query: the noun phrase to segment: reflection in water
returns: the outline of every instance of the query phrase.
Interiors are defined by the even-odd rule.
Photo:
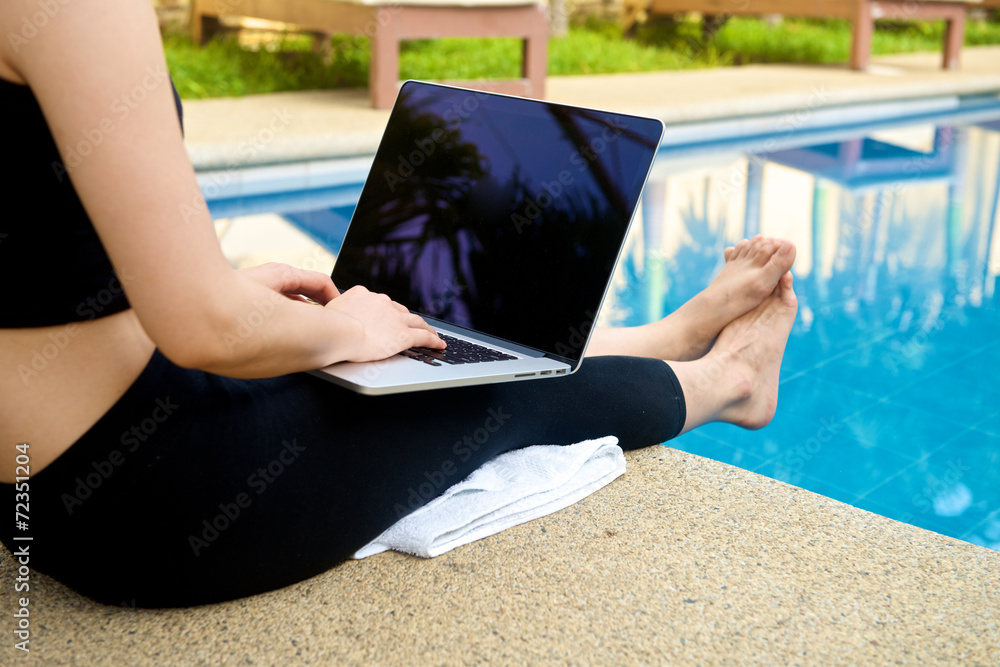
[[[782,367],[782,399],[774,425],[757,434],[722,426],[679,439],[676,446],[759,471],[893,517],[994,548],[1000,548],[1000,393],[989,376],[1000,359],[996,289],[1000,263],[1000,235],[996,228],[1000,196],[1000,121],[968,126],[913,126],[738,158],[720,156],[718,163],[678,172],[659,161],[618,273],[613,298],[602,313],[603,324],[637,325],[662,317],[699,291],[719,270],[723,248],[757,232],[791,238],[800,250],[794,271],[801,310]],[[840,425],[833,443],[791,458],[788,449],[812,442],[822,423]],[[943,420],[947,427],[930,438],[922,420]],[[796,467],[774,464],[794,459]]]
[[[621,271],[629,280],[620,281],[613,322],[625,325],[663,316],[698,291],[717,270],[723,247],[759,232],[792,237],[800,248],[796,266],[797,292],[820,307],[841,304],[869,329],[910,320],[941,299],[954,306],[980,306],[993,299],[1000,262],[996,225],[1000,192],[1000,131],[987,124],[984,128],[934,127],[932,144],[926,152],[867,138],[780,151],[649,182],[644,193],[641,219],[637,221]],[[746,196],[742,220],[732,220],[733,208],[724,201],[733,195],[720,185],[730,183],[729,172],[742,169]],[[808,202],[801,201],[801,174],[808,175],[812,192]],[[972,163],[983,179],[970,182],[965,175]],[[794,230],[787,230],[787,220],[797,223]]]

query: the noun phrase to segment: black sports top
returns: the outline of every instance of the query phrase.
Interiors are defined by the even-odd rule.
[[[0,79],[0,101],[6,127],[17,129],[6,136],[8,163],[3,210],[0,222],[0,328],[40,327],[96,319],[128,309],[129,303],[108,256],[73,186],[38,102],[29,87]],[[123,104],[120,111],[113,104],[107,117],[99,126],[80,134],[68,157],[69,171],[82,162],[127,109]],[[183,125],[181,104],[175,88],[174,93],[179,116]]]

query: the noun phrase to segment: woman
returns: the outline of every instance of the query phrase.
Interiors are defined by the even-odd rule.
[[[31,566],[102,602],[140,606],[190,605],[230,599],[280,587],[324,571],[342,561],[415,505],[413,490],[445,469],[452,484],[501,451],[538,443],[564,444],[613,433],[627,449],[655,444],[713,420],[759,429],[774,416],[780,360],[797,309],[789,271],[796,253],[791,243],[758,237],[726,250],[726,265],[713,284],[670,317],[645,327],[596,331],[583,367],[573,377],[375,398],[360,396],[298,372],[344,360],[371,361],[412,346],[445,346],[426,322],[387,297],[356,287],[340,295],[328,276],[276,264],[234,272],[223,257],[188,159],[154,12],[147,1],[94,0],[84,4],[9,0],[0,7],[0,96],[18,170],[7,191],[8,210],[0,230],[0,275],[7,293],[0,315],[0,487],[9,506],[31,500],[26,524],[5,527],[0,536],[12,551],[30,535]],[[230,335],[240,320],[275,293],[285,295],[251,336],[232,346]],[[492,437],[475,448],[455,446],[488,423]]]

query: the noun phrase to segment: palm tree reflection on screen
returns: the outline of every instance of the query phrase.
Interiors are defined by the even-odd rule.
[[[386,145],[411,146],[415,149],[407,154],[377,157],[374,173],[382,175],[375,203],[360,203],[351,227],[364,235],[369,275],[374,276],[379,290],[421,312],[508,338],[526,322],[537,323],[537,347],[568,338],[571,332],[544,328],[551,309],[582,313],[597,305],[577,295],[600,293],[615,257],[622,230],[628,223],[627,192],[622,162],[635,153],[635,136],[609,142],[572,165],[572,184],[563,184],[555,195],[543,189],[536,171],[547,170],[518,156],[512,169],[491,164],[479,144],[517,143],[486,122],[463,125],[429,110],[427,104],[404,98],[394,113],[406,113],[405,122],[391,123],[388,132],[406,132],[405,136],[386,135]],[[599,116],[580,116],[551,108],[552,122],[537,125],[554,136],[538,138],[552,151],[564,151],[567,167],[571,155],[592,136],[620,137],[623,131]],[[572,262],[556,267],[553,250],[572,243]],[[576,329],[587,327],[595,312],[573,324]],[[523,225],[514,221],[525,211],[532,212]],[[621,144],[632,141],[631,153]]]
[[[428,283],[410,278],[422,272],[449,278],[449,284],[458,284],[457,276],[468,273],[467,268],[458,266],[455,261],[464,254],[459,243],[475,243],[472,222],[461,217],[459,203],[465,200],[485,170],[482,157],[474,143],[463,142],[458,128],[449,128],[444,119],[413,104],[405,103],[407,92],[404,88],[401,103],[394,112],[407,115],[403,122],[389,124],[384,141],[388,145],[413,146],[413,151],[384,159],[375,173],[383,178],[373,184],[382,196],[375,202],[363,197],[354,215],[351,233],[358,233],[367,250],[371,276],[382,291],[405,303],[439,303],[446,295],[443,289],[427,291]],[[407,129],[410,136],[397,136]],[[451,234],[450,229],[460,229],[459,234]]]

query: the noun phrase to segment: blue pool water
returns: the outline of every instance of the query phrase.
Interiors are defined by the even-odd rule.
[[[797,115],[771,122],[771,133],[745,126],[725,137],[725,128],[705,128],[668,140],[657,159],[600,322],[611,325],[636,325],[663,317],[705,286],[721,266],[724,247],[758,232],[794,239],[799,251],[794,271],[800,308],[782,367],[778,413],[770,426],[755,433],[715,423],[670,442],[669,446],[738,466],[904,522],[1000,551],[1000,387],[995,380],[1000,362],[1000,317],[997,294],[1000,265],[1000,105],[996,98],[982,98],[940,109],[920,108],[870,125],[795,122]],[[339,168],[338,176],[311,190],[209,200],[214,217],[230,217],[263,211],[278,212],[332,252],[337,252],[365,171],[364,162]]]

